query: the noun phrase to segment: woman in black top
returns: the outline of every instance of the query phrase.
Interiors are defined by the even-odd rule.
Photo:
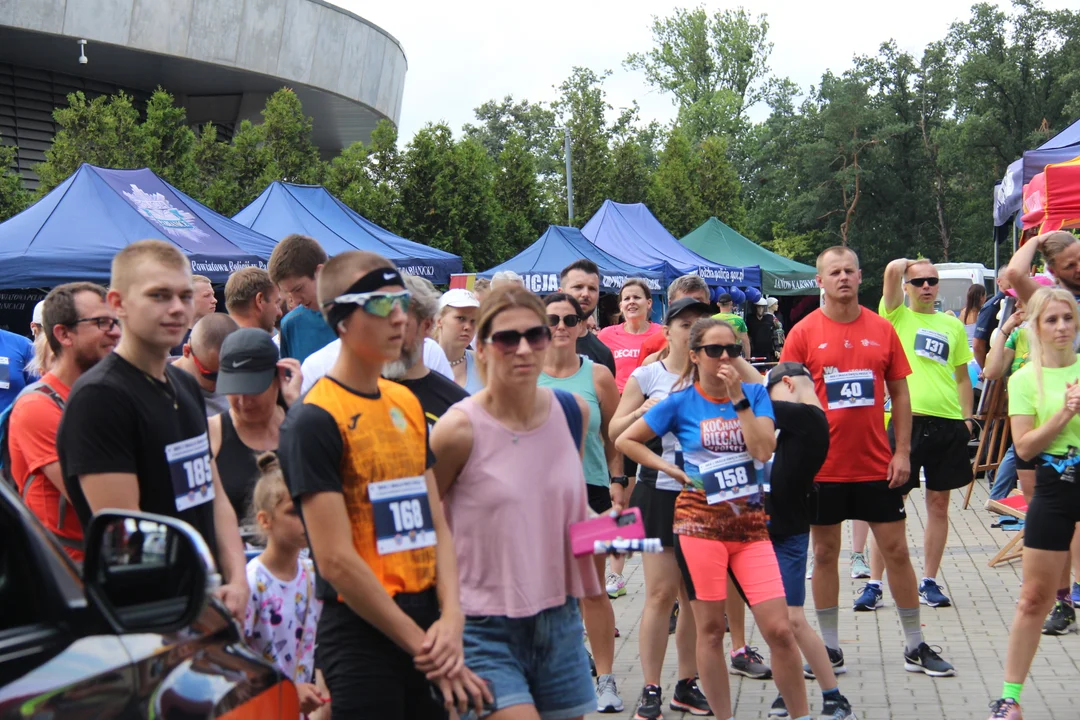
[[[284,420],[288,404],[298,398],[300,383],[299,362],[289,359],[279,359],[277,349],[268,333],[259,329],[245,328],[229,334],[221,346],[218,392],[228,397],[229,411],[210,418],[208,424],[211,449],[225,491],[243,529],[249,513],[253,488],[260,474],[255,459],[265,451],[277,451],[280,426]]]

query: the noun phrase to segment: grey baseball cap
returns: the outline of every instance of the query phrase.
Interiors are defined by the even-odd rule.
[[[268,332],[255,328],[241,328],[227,335],[220,350],[220,364],[216,389],[217,393],[225,395],[236,394],[245,395],[258,394],[267,390],[276,374],[279,357],[278,349]]]

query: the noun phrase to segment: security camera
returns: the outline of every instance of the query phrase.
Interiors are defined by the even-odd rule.
[[[84,39],[79,39],[78,43],[80,47],[80,55],[78,61],[81,64],[88,64],[88,59],[85,54],[85,47],[88,42]]]

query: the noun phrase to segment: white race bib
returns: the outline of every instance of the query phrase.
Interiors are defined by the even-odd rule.
[[[823,377],[826,389],[828,409],[833,410],[844,409],[854,407],[872,407],[875,403],[875,389],[874,374],[872,370],[852,370],[847,372],[832,373]]]
[[[164,448],[169,468],[177,511],[183,511],[213,500],[215,495],[214,490],[209,441],[206,432],[196,437],[170,444]]]
[[[425,476],[412,477],[369,483],[368,493],[373,509],[377,552],[382,555],[434,546],[436,539]]]

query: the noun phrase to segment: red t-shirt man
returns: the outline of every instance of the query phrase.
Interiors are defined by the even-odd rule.
[[[21,494],[30,475],[37,475],[24,497],[27,506],[46,527],[56,535],[82,544],[83,529],[74,509],[67,504],[59,490],[43,473],[44,467],[59,462],[56,446],[56,437],[63,410],[44,392],[32,391],[25,394],[16,401],[9,418],[8,439],[12,475]],[[66,402],[71,389],[49,372],[41,379]],[[75,561],[82,562],[84,555],[83,551],[63,545],[66,553]]]
[[[650,356],[666,348],[667,346],[667,337],[665,333],[660,332],[649,336],[641,346],[640,358],[643,361]]]
[[[892,455],[884,420],[885,383],[900,380],[911,374],[909,363],[893,326],[885,319],[863,308],[857,319],[849,323],[841,323],[830,319],[818,308],[792,328],[781,354],[781,362],[801,362],[811,371],[819,399],[826,410],[830,428],[830,446],[827,458],[815,479],[820,482],[847,482],[880,481],[886,479]]]

